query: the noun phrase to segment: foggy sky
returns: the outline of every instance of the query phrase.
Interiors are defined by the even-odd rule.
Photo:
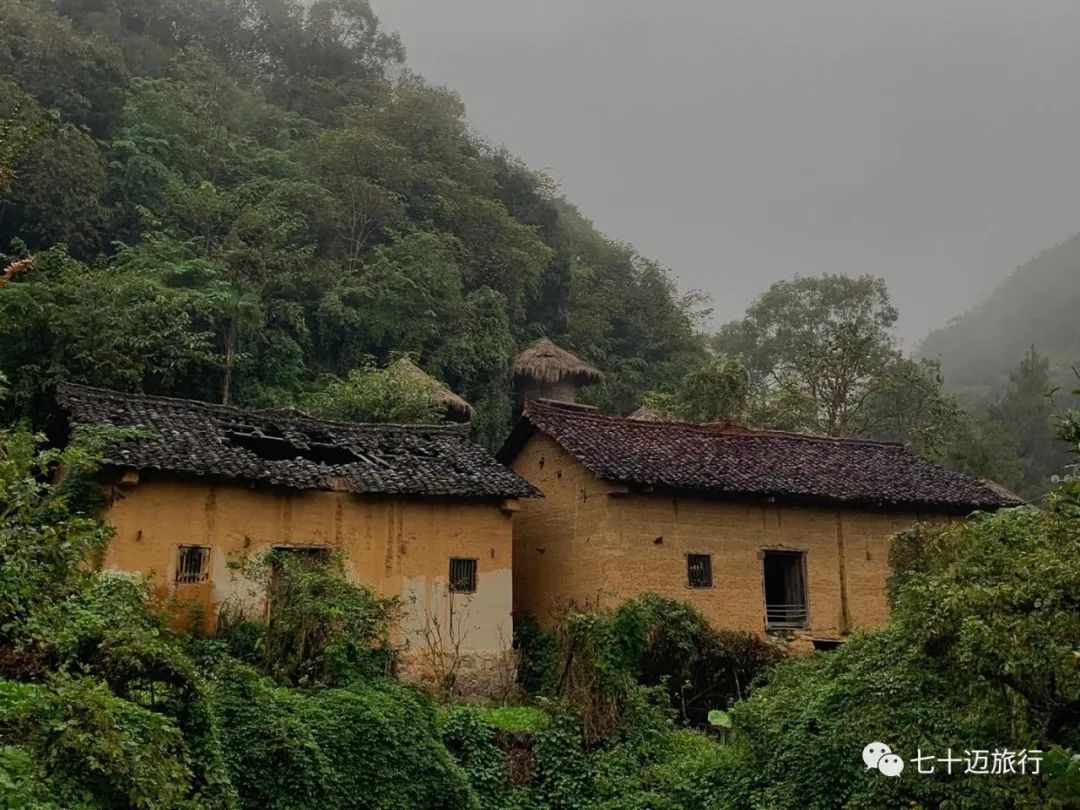
[[[828,272],[884,275],[901,311],[900,331],[909,343],[971,306],[1017,265],[1080,230],[1080,2],[1053,0],[573,0],[373,0],[386,27],[401,32],[414,70],[461,93],[476,131],[554,177],[567,197],[604,232],[672,268],[683,288],[700,288],[712,294],[716,324],[738,317],[753,297],[779,278]]]

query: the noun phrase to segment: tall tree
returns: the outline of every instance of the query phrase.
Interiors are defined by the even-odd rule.
[[[714,341],[718,349],[744,358],[756,384],[757,406],[762,418],[785,427],[808,429],[830,436],[856,435],[874,395],[889,383],[888,373],[900,358],[892,329],[898,317],[883,279],[866,276],[855,278],[827,275],[777,282],[751,304],[742,320],[726,325]]]
[[[1067,460],[1067,453],[1056,435],[1056,410],[1051,394],[1051,371],[1049,359],[1031,347],[1014,372],[1009,375],[1009,384],[1005,391],[989,410],[990,418],[1000,424],[1004,432],[1012,438],[1022,463],[1022,470],[1019,482],[1022,494],[1032,496],[1044,493],[1050,488],[1052,475],[1060,473]]]
[[[646,392],[643,403],[645,407],[666,417],[693,422],[710,422],[724,420],[739,421],[747,418],[747,409],[750,392],[750,376],[745,366],[738,359],[722,356],[709,358],[685,376],[673,392]]]
[[[7,82],[0,83],[0,196],[5,191],[14,179],[16,168],[32,145],[48,131],[48,125],[43,119],[42,112],[29,96],[19,91],[17,87]]]

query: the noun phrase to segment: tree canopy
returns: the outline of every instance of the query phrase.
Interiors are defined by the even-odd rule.
[[[758,387],[760,404],[767,421],[832,436],[851,435],[859,430],[859,423],[899,357],[892,329],[898,316],[883,280],[869,276],[854,278],[830,275],[777,282],[751,304],[742,320],[725,326],[715,340],[719,348],[743,357]]]
[[[57,0],[0,0],[0,177],[0,267],[37,256],[0,289],[0,367],[14,382],[8,412],[39,414],[43,398],[58,379],[255,406],[295,406],[331,379],[405,351],[477,408],[477,435],[492,444],[505,432],[510,413],[508,369],[517,347],[546,334],[606,369],[606,384],[589,395],[615,410],[632,410],[647,389],[673,384],[703,356],[697,325],[703,302],[678,292],[667,270],[599,234],[545,177],[471,132],[458,96],[430,85],[404,67],[404,49],[362,0],[319,0],[312,5],[159,0],[123,4]]]

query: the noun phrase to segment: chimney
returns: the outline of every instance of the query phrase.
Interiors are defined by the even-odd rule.
[[[549,399],[562,402],[575,403],[578,388],[600,381],[603,376],[600,372],[571,353],[559,347],[547,338],[543,338],[521,351],[514,362],[513,371],[515,399],[515,415],[520,415],[526,401],[533,399]]]

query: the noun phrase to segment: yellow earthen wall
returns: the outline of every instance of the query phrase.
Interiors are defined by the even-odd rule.
[[[600,481],[549,438],[540,434],[532,437],[514,462],[514,470],[543,491],[545,499],[523,502],[514,527],[514,613],[531,616],[546,625],[564,604],[614,606],[639,593],[650,592],[696,605],[715,626],[764,632],[763,549],[805,550],[811,636],[836,637],[846,630],[882,624],[888,616],[885,594],[890,536],[920,519],[948,520],[942,516],[719,501],[707,499],[621,493],[617,486]],[[687,583],[686,554],[712,554],[713,588],[692,590]],[[841,596],[841,567],[847,584],[846,618]]]
[[[160,592],[200,601],[212,618],[226,599],[244,599],[249,588],[229,567],[229,562],[260,554],[278,545],[325,545],[343,551],[349,578],[369,585],[382,596],[402,596],[407,610],[402,628],[411,646],[420,645],[424,622],[439,621],[445,637],[450,617],[451,597],[463,650],[499,651],[511,640],[512,566],[511,515],[496,504],[458,501],[411,501],[359,496],[344,492],[275,490],[186,479],[148,478],[145,474],[137,485],[113,487],[105,518],[117,531],[105,554],[105,568],[145,573]],[[210,582],[198,585],[175,585],[177,550],[180,545],[211,546]],[[446,586],[451,557],[477,558],[477,593],[447,595]]]

